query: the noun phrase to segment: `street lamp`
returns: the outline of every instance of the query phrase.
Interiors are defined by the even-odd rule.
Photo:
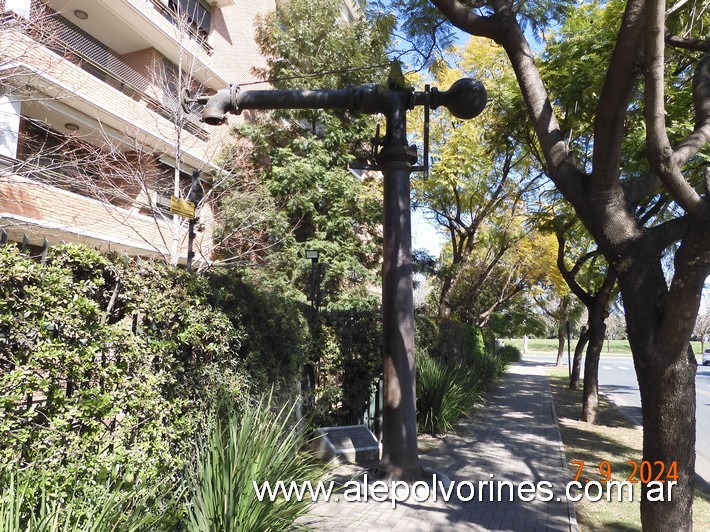
[[[415,366],[412,272],[410,194],[409,178],[417,159],[416,147],[408,144],[405,113],[416,106],[425,106],[425,110],[446,107],[455,116],[462,119],[473,118],[482,112],[487,102],[485,87],[478,81],[465,78],[457,81],[445,92],[432,88],[419,93],[404,87],[395,79],[391,79],[389,88],[368,84],[336,90],[255,90],[241,91],[239,85],[233,84],[211,96],[202,95],[193,99],[187,90],[180,95],[183,108],[189,113],[191,103],[196,102],[205,106],[202,113],[202,121],[211,125],[224,125],[227,113],[240,114],[243,110],[274,109],[344,109],[365,114],[383,114],[386,119],[386,133],[376,158],[377,166],[383,173],[384,210],[383,225],[383,269],[382,278],[384,407],[383,414],[383,455],[380,465],[385,471],[401,479],[416,477],[421,469],[418,462],[415,392]],[[307,252],[306,257],[313,261],[312,273],[314,281],[317,257]],[[317,310],[317,299],[314,282],[312,302]]]

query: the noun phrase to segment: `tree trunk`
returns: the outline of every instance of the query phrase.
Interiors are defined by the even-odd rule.
[[[558,349],[556,361],[556,366],[558,367],[562,365],[563,357],[564,354],[565,338],[564,321],[561,321],[559,325],[558,332]]]
[[[643,424],[643,461],[653,464],[663,462],[666,471],[677,472],[677,484],[673,486],[671,500],[657,501],[648,500],[649,486],[644,484],[641,506],[641,518],[644,531],[692,530],[692,509],[695,479],[695,442],[696,438],[695,415],[696,406],[695,393],[696,362],[689,344],[710,259],[709,254],[700,249],[708,228],[699,224],[689,228],[675,256],[675,277],[683,279],[682,283],[673,282],[669,291],[660,263],[646,258],[643,248],[632,250],[636,260],[630,261],[619,282],[626,312],[627,328],[640,388]]]
[[[644,486],[641,510],[643,531],[692,530],[692,508],[695,472],[695,386],[696,366],[688,348],[684,353],[677,353],[670,357],[668,353],[645,353],[640,356],[634,355],[635,360],[643,358],[646,363],[636,362],[641,394],[644,431],[643,460],[654,464],[658,461],[663,462],[667,471],[675,464],[677,468],[678,485],[673,487],[672,501],[654,502],[647,500],[648,486]],[[676,359],[671,364],[667,362],[668,358]]]
[[[573,364],[569,386],[569,390],[576,390],[578,389],[581,370],[581,362],[585,347],[589,340],[589,329],[587,325],[581,329],[580,337],[576,345],[573,360]]]
[[[451,307],[448,299],[448,295],[451,288],[453,284],[453,280],[449,277],[446,277],[442,284],[440,299],[439,304],[439,318],[449,318],[451,313]]]
[[[589,342],[586,355],[585,364],[582,407],[582,421],[594,424],[597,422],[598,414],[598,371],[600,356],[603,346],[606,327],[605,323],[606,305],[606,301],[601,304],[596,297],[595,302],[590,309],[589,322]]]

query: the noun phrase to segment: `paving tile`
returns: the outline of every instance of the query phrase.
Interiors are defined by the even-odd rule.
[[[534,362],[525,361],[511,366],[506,374],[489,393],[485,407],[478,407],[470,418],[458,426],[457,432],[446,437],[442,444],[420,459],[426,469],[446,474],[455,482],[472,482],[475,496],[466,503],[457,497],[454,488],[450,501],[446,503],[440,493],[437,501],[417,502],[413,500],[398,503],[396,510],[391,508],[391,501],[377,502],[372,500],[356,503],[322,501],[313,506],[308,515],[297,521],[297,525],[313,530],[394,530],[398,531],[421,530],[443,531],[452,530],[541,530],[578,531],[573,505],[564,496],[564,485],[567,479],[565,458],[553,412],[551,394],[544,367]],[[516,489],[524,481],[535,483],[543,480],[551,483],[555,495],[549,503],[537,499],[525,503],[514,490],[513,502],[509,500],[509,487],[502,486],[503,501],[490,501],[490,487],[497,497],[499,482],[511,481]],[[364,471],[356,466],[343,466],[336,473],[351,477]],[[470,492],[466,485],[461,492],[465,499]],[[479,500],[479,486],[484,486],[483,497]],[[479,481],[493,482],[492,486],[479,485]]]

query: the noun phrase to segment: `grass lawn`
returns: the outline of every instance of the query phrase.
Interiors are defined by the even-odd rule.
[[[571,461],[584,461],[585,465],[580,479],[600,480],[599,464],[608,460],[612,473],[612,480],[625,481],[631,472],[631,467],[626,461],[642,462],[642,431],[634,427],[612,403],[600,397],[599,424],[595,425],[580,422],[582,390],[572,391],[567,389],[568,383],[567,370],[550,367],[548,372],[571,478],[575,478],[579,467]],[[574,504],[581,531],[606,531],[641,530],[639,502],[591,502],[583,500]],[[694,506],[694,530],[710,530],[710,494],[696,487]]]
[[[528,353],[557,353],[558,345],[557,339],[538,339],[528,338]],[[605,341],[601,356],[610,355],[631,355],[631,351],[627,340],[612,340],[610,341]],[[523,351],[523,339],[505,339],[504,342],[508,345],[512,345]],[[701,346],[700,342],[691,342],[695,355],[701,355]],[[578,339],[572,336],[571,343],[571,349],[572,355]],[[567,355],[567,347],[565,343],[564,354],[566,358]]]

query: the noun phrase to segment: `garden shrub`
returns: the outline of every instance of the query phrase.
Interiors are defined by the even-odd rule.
[[[302,454],[300,450],[306,442],[304,426],[296,424],[292,418],[293,407],[284,407],[274,414],[270,396],[264,396],[255,404],[237,411],[232,410],[226,418],[218,419],[206,439],[199,446],[196,459],[188,478],[187,529],[196,532],[225,532],[245,530],[286,530],[300,514],[307,512],[310,499],[299,501],[294,497],[273,502],[265,498],[262,502],[258,500],[254,482],[261,488],[267,481],[275,491],[277,482],[282,481],[287,487],[293,482],[317,481],[324,470],[323,465],[316,462],[311,456]]]
[[[419,430],[434,435],[442,433],[452,429],[455,421],[468,414],[473,406],[483,398],[486,388],[504,372],[510,360],[508,353],[492,353],[486,348],[482,331],[467,324],[448,319],[417,316],[415,323],[417,354],[417,406]]]
[[[106,496],[106,485],[122,487],[125,496],[138,485],[147,485],[164,476],[180,477],[192,438],[208,401],[202,383],[216,372],[210,366],[218,363],[230,368],[231,388],[246,388],[245,372],[234,361],[244,332],[208,299],[208,281],[148,261],[138,262],[104,257],[91,250],[69,245],[52,248],[46,266],[27,259],[14,246],[0,246],[0,475],[37,462],[43,466],[42,480],[47,500],[73,500],[72,519],[92,511],[89,501]],[[40,500],[39,490],[27,490],[26,501],[31,505]]]
[[[171,483],[169,496],[168,484],[164,482],[136,486],[127,494],[119,485],[107,486],[105,491],[96,495],[89,505],[83,500],[72,495],[61,498],[53,497],[47,484],[47,477],[37,470],[39,464],[35,464],[29,468],[20,469],[1,475],[2,485],[0,489],[0,530],[4,532],[81,532],[98,531],[147,532],[157,530],[175,530],[182,519],[179,506],[180,488],[174,496],[175,488]]]
[[[382,371],[382,334],[381,319],[378,312],[370,309],[354,309],[321,312],[311,318],[312,340],[311,363],[315,370],[318,387],[315,391],[315,405],[314,420],[317,425],[340,425],[357,423],[364,412]]]
[[[481,330],[464,323],[449,319],[417,315],[415,319],[415,338],[418,351],[423,352],[436,359],[444,360],[451,364],[466,361],[483,355],[487,351]]]
[[[511,363],[520,361],[522,356],[520,349],[512,345],[504,345],[496,349],[496,355],[507,362]]]
[[[243,330],[243,338],[237,352],[251,378],[254,388],[263,390],[272,387],[287,400],[292,400],[297,392],[297,387],[302,375],[302,368],[308,358],[311,345],[310,331],[301,305],[278,287],[271,286],[268,281],[254,272],[247,272],[237,277],[229,274],[217,274],[210,277],[214,304],[235,320]]]
[[[419,431],[434,435],[438,435],[449,431],[454,427],[454,423],[469,413],[471,409],[481,397],[482,391],[482,383],[478,381],[473,373],[464,364],[449,365],[446,361],[435,359],[427,355],[422,355],[417,358],[417,378],[416,382],[418,422]]]

